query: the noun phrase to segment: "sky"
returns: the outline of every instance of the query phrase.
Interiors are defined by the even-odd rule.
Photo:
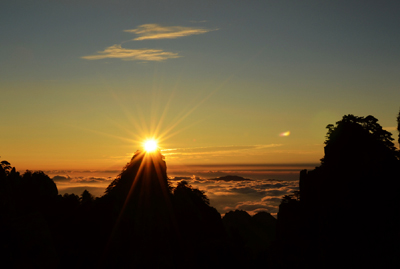
[[[346,113],[361,116],[374,115],[383,127],[397,137],[396,119],[400,106],[400,30],[400,3],[396,1],[120,1],[93,0],[67,1],[0,1],[0,121],[0,156],[21,171],[26,169],[50,171],[52,175],[67,176],[78,171],[102,171],[105,178],[115,177],[147,138],[157,138],[169,169],[177,172],[171,176],[184,176],[195,166],[218,167],[201,171],[220,171],[223,165],[247,165],[248,171],[254,165],[266,165],[315,166],[322,157],[327,125],[339,121]],[[223,171],[240,171],[233,167]]]

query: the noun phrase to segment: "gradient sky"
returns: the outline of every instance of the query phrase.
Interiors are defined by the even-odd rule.
[[[361,116],[374,115],[383,127],[397,135],[394,128],[400,105],[400,3],[396,1],[121,1],[84,0],[75,1],[12,1],[0,2],[0,121],[0,156],[19,169],[120,169],[140,146],[146,137],[162,138],[160,144],[166,156],[167,165],[203,164],[300,163],[318,163],[323,156],[323,145],[327,124],[334,123],[347,113]]]

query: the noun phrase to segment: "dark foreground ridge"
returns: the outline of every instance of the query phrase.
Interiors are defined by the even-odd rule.
[[[381,128],[374,117],[358,117],[348,115],[334,125],[328,125],[324,158],[315,170],[300,172],[300,190],[291,195],[283,197],[277,220],[266,212],[260,212],[253,216],[244,211],[230,211],[223,217],[212,207],[203,191],[193,188],[185,180],[172,187],[168,181],[166,164],[160,152],[149,153],[137,151],[119,175],[108,187],[102,197],[95,198],[86,190],[80,196],[73,194],[58,195],[57,185],[45,173],[26,171],[22,176],[6,161],[0,162],[0,226],[2,233],[0,251],[3,264],[10,264],[9,268],[182,268],[307,268],[400,268],[400,201],[398,193],[400,185],[400,156],[392,141],[391,134]],[[236,180],[235,175],[220,180]]]

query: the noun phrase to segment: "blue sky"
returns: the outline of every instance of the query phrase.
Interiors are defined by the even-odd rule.
[[[374,115],[383,126],[397,135],[393,129],[400,104],[400,83],[399,18],[400,4],[394,1],[145,1],[2,1],[0,11],[0,76],[1,84],[0,115],[4,128],[1,133],[0,156],[22,169],[93,169],[122,167],[146,137],[165,134],[160,144],[161,148],[178,154],[167,156],[167,161],[174,164],[241,163],[316,163],[322,156],[326,124],[337,122],[344,114]],[[141,53],[145,50],[162,54],[165,59],[128,57],[92,59],[108,48],[120,48],[119,52]],[[160,38],[142,39],[155,33],[171,34]],[[152,24],[152,31],[139,32]],[[289,130],[291,135],[284,137],[278,135]]]

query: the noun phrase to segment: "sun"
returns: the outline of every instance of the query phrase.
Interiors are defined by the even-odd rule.
[[[152,152],[156,150],[158,148],[157,141],[153,139],[149,139],[144,142],[144,148],[146,152]]]

